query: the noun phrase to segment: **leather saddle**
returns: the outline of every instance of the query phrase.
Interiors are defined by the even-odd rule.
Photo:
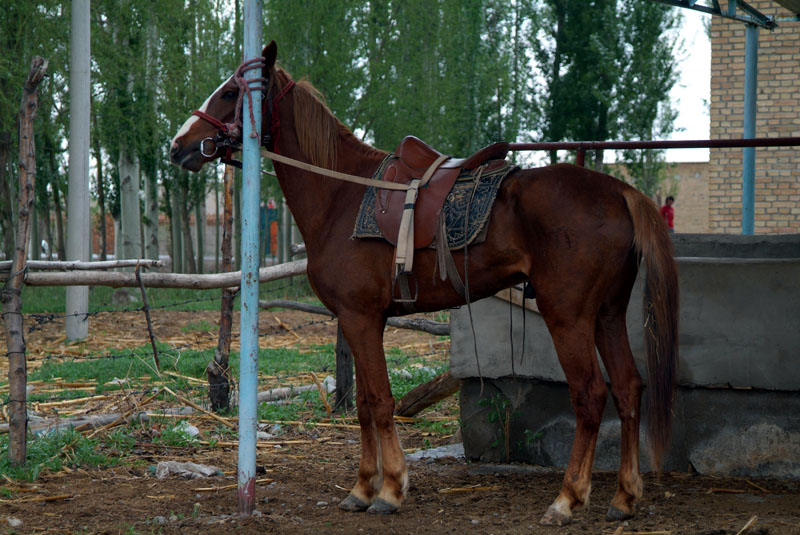
[[[494,143],[480,150],[467,158],[454,158],[445,156],[415,136],[406,136],[395,150],[395,157],[386,167],[382,180],[405,184],[411,184],[413,180],[419,180],[416,200],[409,205],[406,192],[394,190],[380,190],[376,196],[376,220],[385,239],[394,245],[398,244],[399,236],[404,210],[409,209],[413,210],[413,224],[411,232],[413,236],[413,248],[418,249],[430,246],[435,237],[443,205],[456,180],[463,170],[470,171],[488,163],[487,171],[503,165],[509,149],[509,143],[505,142]]]

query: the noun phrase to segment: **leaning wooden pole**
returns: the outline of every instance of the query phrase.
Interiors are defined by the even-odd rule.
[[[209,386],[209,396],[213,411],[220,411],[228,408],[230,403],[230,390],[231,376],[229,366],[229,355],[231,342],[233,305],[235,292],[229,288],[224,288],[222,292],[222,300],[220,314],[220,325],[218,343],[213,360],[209,362],[206,368]],[[233,268],[232,259],[233,197],[234,167],[226,164],[224,176],[224,205],[223,236],[221,248],[222,256],[222,272],[231,272]]]
[[[26,352],[23,327],[21,291],[28,251],[30,227],[30,217],[34,204],[34,192],[36,165],[33,129],[34,120],[38,106],[38,86],[46,74],[48,61],[36,56],[32,62],[31,70],[25,82],[19,114],[19,207],[15,253],[10,275],[2,291],[2,315],[6,336],[9,364],[9,459],[13,465],[25,464],[27,425],[26,390],[27,383]]]

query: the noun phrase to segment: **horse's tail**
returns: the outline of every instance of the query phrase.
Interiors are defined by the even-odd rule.
[[[671,436],[673,399],[678,367],[678,332],[679,298],[677,267],[674,257],[673,245],[666,226],[656,206],[651,200],[632,188],[625,188],[623,193],[634,227],[634,245],[638,255],[644,257],[646,274],[643,303],[644,339],[647,356],[647,373],[646,402],[648,418],[648,442],[651,454],[652,467],[657,471],[661,470],[665,453],[669,445]]]

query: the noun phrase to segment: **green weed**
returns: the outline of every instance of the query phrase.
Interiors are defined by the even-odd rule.
[[[55,472],[61,471],[62,466],[79,467],[100,467],[115,466],[120,464],[120,459],[98,452],[98,441],[85,437],[73,429],[69,429],[64,431],[29,437],[27,447],[27,457],[25,465],[20,467],[12,466],[9,457],[9,436],[0,436],[0,474],[9,478],[26,481],[33,481],[38,478],[41,472],[46,469]]]

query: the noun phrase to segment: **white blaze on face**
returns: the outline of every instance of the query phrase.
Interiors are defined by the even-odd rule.
[[[172,145],[180,138],[185,135],[200,118],[192,114],[184,123],[172,140],[171,145]],[[206,112],[211,99],[216,93],[232,79],[232,75],[220,84],[220,86],[212,92],[199,109],[199,111]]]

